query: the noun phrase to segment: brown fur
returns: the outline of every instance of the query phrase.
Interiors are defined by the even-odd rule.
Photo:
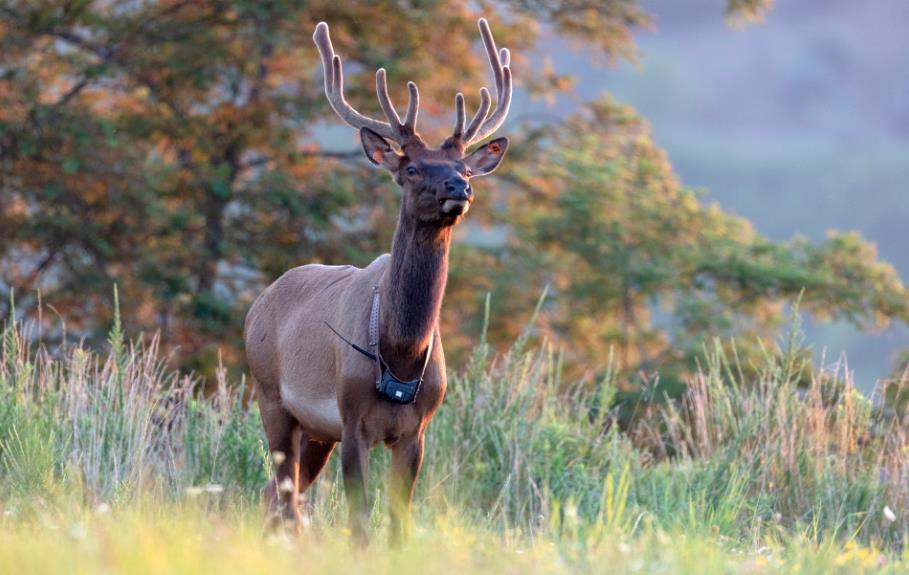
[[[501,137],[462,158],[464,143],[456,134],[437,149],[429,149],[415,132],[416,110],[392,131],[402,151],[395,151],[383,136],[370,129],[379,122],[358,125],[367,159],[389,170],[404,193],[391,253],[380,256],[367,267],[307,265],[291,269],[269,286],[255,301],[246,318],[245,335],[248,364],[257,382],[258,400],[270,450],[282,454],[276,458],[276,477],[265,490],[272,513],[287,519],[298,520],[298,498],[317,477],[337,442],[341,442],[343,475],[350,511],[351,528],[356,538],[366,540],[368,506],[366,498],[367,451],[383,442],[392,452],[390,499],[393,542],[405,536],[414,486],[422,461],[426,426],[442,401],[446,386],[445,359],[437,325],[447,278],[451,228],[461,220],[473,200],[469,177],[493,172],[506,152],[507,140]],[[381,353],[395,374],[405,380],[418,378],[431,337],[435,339],[421,389],[414,403],[402,405],[381,398],[375,389],[375,365],[328,330],[326,322],[357,344],[365,348],[374,286],[379,286],[381,306],[379,326]],[[326,26],[320,51],[330,49]],[[341,116],[347,121],[358,121],[354,111]],[[483,127],[483,116],[472,131]]]

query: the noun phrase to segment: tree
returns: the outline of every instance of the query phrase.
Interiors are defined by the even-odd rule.
[[[16,289],[19,312],[33,312],[38,291],[66,318],[69,331],[100,341],[111,316],[111,284],[119,285],[130,331],[159,331],[185,365],[202,369],[213,362],[218,348],[237,363],[243,313],[260,288],[290,267],[309,262],[364,264],[389,245],[398,201],[384,175],[365,167],[359,148],[325,149],[318,144],[313,127],[324,119],[337,122],[325,101],[311,34],[317,20],[331,21],[337,50],[346,58],[347,95],[359,109],[376,113],[372,73],[387,66],[394,98],[403,102],[405,80],[417,79],[424,97],[421,131],[432,140],[450,130],[453,94],[486,76],[482,58],[470,58],[477,15],[491,16],[498,40],[514,50],[517,80],[534,96],[566,88],[571,79],[531,68],[521,57],[534,45],[543,22],[570,39],[594,45],[610,58],[636,58],[632,31],[651,22],[636,0],[579,1],[503,0],[496,2],[316,2],[221,0],[127,2],[0,0],[0,290]],[[568,123],[529,131],[506,163],[512,189],[504,203],[483,196],[471,222],[505,231],[485,248],[461,244],[456,250],[446,319],[455,328],[486,291],[493,290],[498,334],[517,334],[545,283],[555,286],[544,313],[544,329],[572,352],[576,364],[602,365],[609,346],[616,346],[625,370],[685,363],[706,334],[768,333],[779,320],[781,301],[806,288],[806,302],[815,313],[846,317],[863,324],[905,317],[905,293],[891,267],[877,261],[873,248],[854,235],[837,235],[818,247],[803,241],[772,243],[754,233],[747,222],[700,203],[697,192],[679,186],[664,155],[652,144],[645,126],[630,110],[602,100]],[[747,18],[759,15],[770,2],[729,0],[726,13]],[[450,328],[450,348],[468,348],[474,332]]]
[[[470,272],[458,276],[462,294],[492,289],[497,306],[505,302],[504,321],[497,324],[498,334],[508,341],[521,329],[508,318],[525,317],[546,284],[551,287],[541,320],[542,332],[565,350],[569,364],[598,372],[612,359],[626,377],[660,367],[660,377],[674,379],[692,367],[706,337],[748,336],[742,342],[775,335],[783,319],[784,303],[801,298],[802,309],[821,319],[847,319],[860,328],[882,326],[893,319],[909,323],[909,293],[892,266],[878,260],[875,248],[855,233],[831,232],[827,240],[817,245],[800,238],[775,243],[756,233],[748,221],[701,201],[699,192],[680,186],[664,153],[654,145],[647,126],[632,110],[607,98],[592,103],[561,126],[547,127],[510,165],[506,241],[500,250],[472,250],[455,269],[464,269],[472,260],[496,271],[492,284],[471,284]],[[755,349],[738,349],[745,362]]]
[[[3,56],[0,86],[0,166],[3,216],[0,248],[3,288],[16,288],[22,310],[33,309],[37,288],[67,316],[71,328],[89,336],[108,321],[110,284],[119,283],[133,329],[162,329],[166,342],[197,359],[223,345],[235,348],[244,309],[262,284],[294,265],[314,261],[362,263],[388,245],[395,211],[393,193],[380,174],[363,169],[358,150],[335,152],[321,149],[313,139],[312,125],[331,116],[323,95],[311,34],[317,20],[331,21],[337,48],[347,61],[348,95],[360,109],[376,109],[371,76],[380,65],[388,67],[390,84],[400,97],[406,79],[418,79],[425,100],[424,133],[439,136],[449,124],[452,110],[437,103],[451,102],[459,85],[471,85],[486,73],[479,58],[469,58],[478,13],[510,12],[508,20],[495,19],[496,34],[519,57],[536,39],[538,16],[577,38],[593,38],[608,55],[631,54],[630,28],[647,21],[634,2],[620,0],[564,6],[557,2],[507,2],[472,7],[460,2],[422,3],[407,10],[398,2],[187,1],[165,0],[154,2],[0,2],[0,46]],[[533,90],[543,92],[565,84],[557,75],[538,75]]]

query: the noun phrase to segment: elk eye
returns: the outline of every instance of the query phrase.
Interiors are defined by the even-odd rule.
[[[418,170],[413,166],[408,166],[406,170],[407,175],[411,176],[415,176],[418,174]]]

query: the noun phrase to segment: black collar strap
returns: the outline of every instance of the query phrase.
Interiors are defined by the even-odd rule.
[[[368,328],[368,351],[355,344],[343,336],[329,324],[325,322],[329,329],[356,351],[373,361],[375,365],[375,386],[378,393],[383,397],[394,402],[404,404],[412,403],[416,398],[424,378],[432,353],[435,336],[434,331],[427,348],[421,373],[419,379],[408,381],[403,381],[393,374],[387,363],[381,356],[379,342],[380,292],[377,284],[373,291],[373,299]]]

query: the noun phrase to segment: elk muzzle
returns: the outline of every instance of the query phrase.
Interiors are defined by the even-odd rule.
[[[447,215],[456,216],[462,216],[469,210],[472,199],[472,190],[468,181],[460,177],[450,179],[445,182],[445,195],[439,201],[443,213]]]

